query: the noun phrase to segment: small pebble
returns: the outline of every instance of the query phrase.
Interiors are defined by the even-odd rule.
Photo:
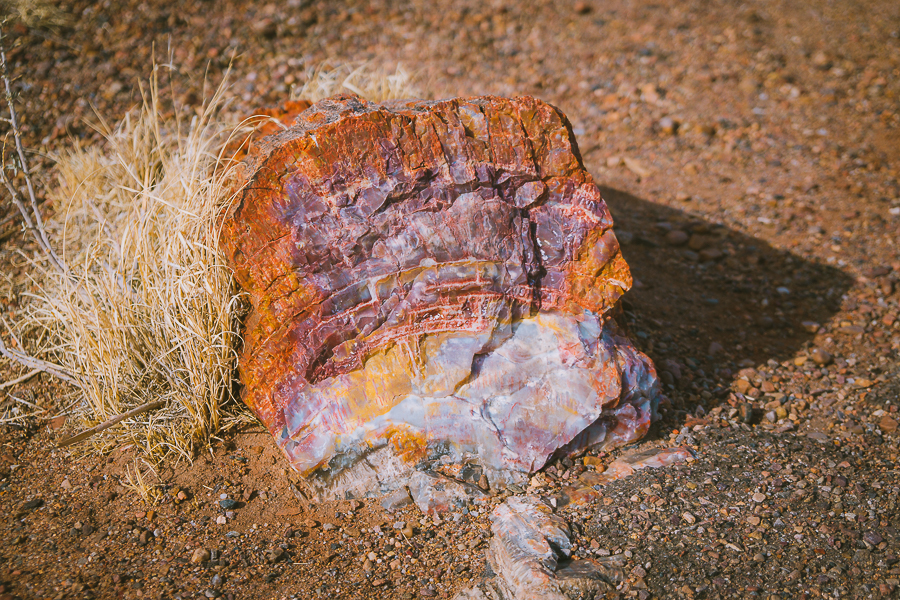
[[[194,564],[199,564],[210,560],[210,553],[207,549],[201,548],[196,548],[191,555],[190,562]]]
[[[821,348],[816,347],[811,350],[810,356],[815,363],[820,366],[827,366],[833,362],[833,358],[831,354],[827,351]]]
[[[686,244],[688,241],[689,237],[687,233],[681,230],[674,229],[670,231],[665,235],[665,239],[666,243],[672,246],[680,246]]]

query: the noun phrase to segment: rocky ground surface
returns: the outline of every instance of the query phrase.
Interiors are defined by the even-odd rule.
[[[305,65],[366,59],[391,69],[399,62],[414,72],[426,95],[533,94],[559,106],[571,119],[587,167],[601,183],[637,282],[623,307],[631,332],[658,364],[672,403],[641,447],[687,444],[699,457],[690,464],[642,472],[608,486],[593,505],[558,509],[573,524],[577,556],[622,555],[628,577],[617,592],[624,597],[697,598],[896,597],[900,573],[898,434],[900,331],[900,4],[889,2],[630,3],[616,0],[601,3],[399,2],[284,3],[182,2],[60,3],[68,24],[7,27],[29,146],[46,152],[97,139],[84,120],[94,112],[117,120],[140,96],[135,82],[149,73],[153,55],[178,69],[172,89],[179,103],[200,104],[205,74],[215,83],[233,59],[234,114],[281,101],[305,76]],[[388,513],[376,500],[304,508],[267,436],[251,431],[231,435],[189,464],[171,461],[159,466],[157,496],[151,505],[121,485],[135,449],[119,447],[103,457],[54,448],[67,426],[37,417],[0,426],[0,598],[136,598],[449,597],[486,573],[483,551],[489,532],[488,512],[504,495],[434,520],[407,506]],[[72,400],[42,376],[3,390],[3,404],[28,402],[56,415]],[[614,456],[589,456],[555,462],[532,480],[534,490],[547,495],[585,470],[602,469]],[[2,206],[0,251],[5,278],[22,270],[23,237]],[[13,320],[27,289],[19,287],[0,297],[4,317]],[[22,374],[18,367],[2,364],[4,381]],[[37,159],[38,171],[49,178],[49,162]]]

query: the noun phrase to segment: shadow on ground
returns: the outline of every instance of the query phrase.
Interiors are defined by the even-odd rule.
[[[624,255],[636,281],[623,304],[630,329],[639,346],[652,357],[661,371],[666,369],[667,359],[681,364],[683,375],[675,384],[695,403],[704,388],[721,397],[739,368],[790,359],[802,352],[815,335],[816,327],[812,323],[824,324],[840,309],[841,297],[851,286],[854,279],[836,268],[812,262],[775,248],[768,243],[679,210],[649,202],[619,190],[601,186],[601,192],[611,210]],[[679,237],[671,231],[685,232],[683,245],[672,245],[666,236]]]

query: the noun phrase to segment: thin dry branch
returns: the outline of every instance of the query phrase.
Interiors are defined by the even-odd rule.
[[[21,170],[25,181],[28,199],[33,216],[33,220],[27,210],[21,194],[15,187],[7,172],[6,155],[6,140],[4,140],[0,165],[0,177],[11,196],[27,227],[52,264],[63,274],[67,270],[62,261],[51,247],[37,202],[33,181],[21,138],[21,133],[14,101],[5,48],[5,35],[0,22],[0,77],[4,83],[6,104],[9,112],[9,117],[3,119],[10,127],[18,160],[18,166]]]
[[[76,379],[74,375],[58,365],[31,356],[24,352],[6,347],[4,342],[0,338],[0,354],[8,359],[19,363],[26,367],[47,373],[64,381],[75,383]]]
[[[58,447],[63,447],[71,445],[84,440],[113,426],[118,423],[126,419],[161,407],[165,405],[165,401],[154,401],[135,408],[110,419],[75,436],[63,440],[58,443]]]
[[[8,134],[4,139],[0,153],[0,176],[16,207],[35,240],[48,259],[61,274],[66,273],[65,265],[51,247],[37,201],[32,176],[24,148],[12,90],[12,86],[6,56],[5,35],[0,21],[0,77],[3,81],[7,108],[10,116],[2,120],[8,124],[14,141],[15,151],[18,158],[18,167],[21,171],[25,181],[28,200],[31,212],[26,207],[21,193],[16,188],[7,172],[6,154]],[[44,372],[69,382],[74,382],[74,376],[61,367],[32,356],[22,350],[8,349],[0,338],[0,355],[19,363],[30,369]]]
[[[0,385],[0,390],[15,386],[15,385],[26,381],[39,373],[44,371],[36,368],[21,376],[11,380],[5,382]]]

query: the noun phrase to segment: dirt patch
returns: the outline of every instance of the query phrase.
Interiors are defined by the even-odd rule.
[[[636,341],[658,362],[672,405],[644,445],[686,444],[698,451],[698,462],[617,481],[590,510],[565,513],[576,527],[579,556],[625,555],[629,576],[618,592],[624,597],[896,597],[898,582],[898,359],[900,355],[900,185],[898,173],[900,10],[896,2],[772,5],[761,2],[704,4],[538,3],[500,7],[466,0],[436,7],[420,3],[256,5],[243,2],[132,3],[111,7],[79,1],[61,6],[73,19],[60,30],[15,26],[10,62],[18,73],[27,144],[36,150],[57,148],[69,134],[85,144],[99,141],[81,119],[93,110],[118,119],[140,95],[134,82],[148,73],[154,41],[182,71],[171,87],[178,102],[199,106],[205,73],[219,78],[237,49],[233,111],[237,117],[258,106],[279,105],[304,78],[305,65],[327,60],[370,59],[412,67],[433,97],[488,93],[536,95],[559,106],[570,117],[587,168],[604,187],[629,262],[640,284],[626,296],[625,315]],[[226,437],[191,463],[170,460],[157,467],[160,500],[150,507],[119,484],[136,455],[120,446],[99,457],[54,449],[53,442],[69,429],[49,430],[46,423],[79,398],[39,376],[1,392],[8,421],[0,426],[0,586],[0,597],[44,598],[297,597],[448,597],[483,574],[488,505],[453,514],[439,524],[410,508],[387,514],[375,500],[304,508],[291,491],[290,479],[266,434],[245,432]],[[0,210],[0,310],[14,321],[31,290],[21,277],[30,248],[5,203]],[[548,494],[587,467],[556,460],[536,480]],[[21,419],[11,411],[25,401],[46,411]],[[24,373],[4,362],[0,369],[4,382]],[[34,168],[49,179],[49,163],[36,158]],[[414,527],[411,538],[392,526],[401,521]]]

